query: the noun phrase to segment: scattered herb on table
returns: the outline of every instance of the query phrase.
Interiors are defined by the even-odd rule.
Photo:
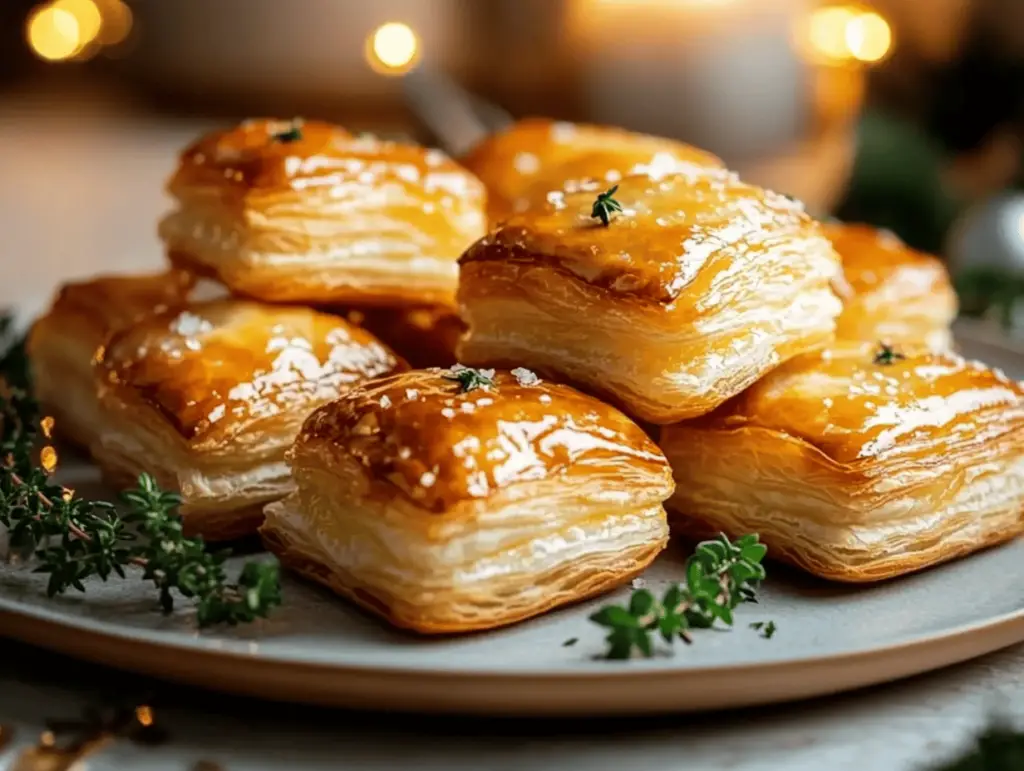
[[[29,374],[19,341],[0,357],[0,523],[8,529],[11,549],[21,554],[34,556],[39,563],[34,572],[49,574],[47,595],[54,596],[73,589],[85,592],[84,580],[95,576],[105,581],[114,576],[125,579],[130,571],[155,585],[163,611],[172,611],[176,595],[194,601],[199,626],[221,623],[236,624],[264,616],[281,601],[277,562],[252,562],[245,564],[236,583],[228,583],[224,563],[230,552],[208,552],[202,539],[185,537],[177,510],[181,500],[178,495],[161,490],[150,475],[140,475],[137,487],[120,494],[127,510],[119,515],[112,502],[87,500],[51,480],[53,448],[35,449],[41,431],[48,438],[52,419],[40,420],[39,409],[31,394]],[[0,323],[0,329],[10,329],[10,320]]]
[[[762,622],[750,622],[749,627],[754,630],[759,631],[764,639],[772,639],[777,628],[774,621]]]
[[[611,216],[615,213],[622,213],[622,207],[620,203],[613,197],[618,189],[618,184],[608,190],[598,195],[596,200],[593,205],[591,213],[591,217],[595,219],[599,219],[604,226],[608,226],[610,222]]]
[[[593,614],[589,620],[608,629],[606,659],[627,659],[636,649],[645,656],[653,655],[653,635],[660,635],[668,644],[678,639],[691,643],[690,630],[711,628],[718,621],[728,626],[734,624],[733,611],[741,602],[756,601],[756,589],[765,577],[765,570],[761,563],[767,551],[756,534],[748,534],[732,542],[725,535],[699,544],[687,563],[684,583],[671,585],[660,601],[647,588],[632,591],[628,606],[608,605]]]

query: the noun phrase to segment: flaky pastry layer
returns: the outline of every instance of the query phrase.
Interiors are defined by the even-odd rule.
[[[247,122],[234,129],[205,136],[186,150],[168,187],[178,207],[161,221],[159,232],[172,262],[202,274],[216,276],[236,293],[264,300],[325,303],[398,304],[452,303],[457,281],[456,258],[485,229],[484,192],[479,180],[437,151],[364,137],[356,138],[339,128],[316,122],[301,123],[297,140],[275,139],[289,124],[264,120]]]
[[[567,378],[623,407],[627,412],[649,422],[663,424],[704,414],[792,356],[823,346],[831,339],[841,306],[830,285],[840,274],[839,259],[816,225],[793,201],[743,184],[726,171],[708,170],[656,180],[638,176],[623,179],[616,194],[624,210],[605,227],[590,216],[598,187],[584,185],[561,194],[543,212],[531,211],[512,219],[472,247],[462,258],[459,297],[462,316],[469,328],[459,350],[460,362],[484,366],[524,366]]]
[[[426,633],[468,632],[504,626],[614,588],[641,572],[667,544],[667,528],[663,506],[634,507],[601,501],[612,479],[572,487],[561,481],[538,482],[508,501],[496,496],[484,505],[474,502],[438,521],[424,522],[422,509],[404,498],[391,496],[356,464],[336,464],[328,471],[307,469],[299,458],[296,473],[299,491],[283,501],[268,505],[261,536],[286,567],[326,586],[399,627]]]
[[[757,531],[773,555],[821,577],[846,582],[876,581],[915,571],[1018,536],[1024,529],[1024,390],[999,372],[952,355],[917,354],[890,364],[875,364],[871,347],[850,345],[795,359],[716,411],[700,419],[662,428],[661,445],[672,465],[677,487],[669,504],[673,528],[690,536],[720,531],[733,535]]]

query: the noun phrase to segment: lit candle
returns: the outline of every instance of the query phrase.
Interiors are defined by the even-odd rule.
[[[755,156],[800,138],[804,131],[810,87],[808,66],[794,49],[795,21],[809,10],[809,0],[571,0],[567,19],[570,36],[582,65],[584,86],[591,119],[650,132],[680,137],[731,158]]]

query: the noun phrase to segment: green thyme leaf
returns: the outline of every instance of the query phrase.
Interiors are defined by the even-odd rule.
[[[608,190],[598,195],[592,207],[591,217],[600,220],[603,226],[609,226],[613,213],[621,213],[623,209],[620,203],[613,197],[618,189],[618,184]]]
[[[653,655],[653,636],[657,635],[670,644],[677,639],[690,643],[690,629],[710,628],[717,623],[732,627],[735,621],[734,612],[738,604],[756,600],[756,590],[766,574],[761,563],[768,551],[754,533],[732,542],[724,535],[698,545],[686,565],[684,583],[670,585],[660,602],[648,589],[637,589],[631,595],[627,606],[606,605],[590,616],[592,622],[609,630],[606,636],[607,649],[605,655],[608,659],[627,659],[637,652],[643,656]],[[770,637],[775,631],[774,622],[757,622],[750,627],[762,630],[763,637]]]
[[[464,393],[480,388],[491,388],[495,386],[494,379],[495,373],[493,369],[475,369],[457,364],[441,375],[444,379],[458,382],[461,386]]]

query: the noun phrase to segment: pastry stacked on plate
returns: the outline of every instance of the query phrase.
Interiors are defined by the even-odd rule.
[[[646,568],[670,537],[758,532],[773,554],[820,576],[849,582],[889,578],[1012,538],[1021,532],[1024,497],[1024,391],[1000,373],[952,353],[949,329],[957,304],[942,264],[869,227],[817,223],[792,199],[744,183],[715,156],[677,142],[608,128],[529,120],[489,138],[458,163],[433,150],[356,136],[330,124],[263,120],[204,137],[186,150],[168,187],[178,206],[159,224],[170,267],[160,275],[98,279],[64,288],[29,339],[39,394],[69,438],[86,447],[112,480],[147,471],[183,495],[185,527],[214,540],[258,532],[284,565],[401,626],[424,632],[470,631],[508,624],[616,587]]]

